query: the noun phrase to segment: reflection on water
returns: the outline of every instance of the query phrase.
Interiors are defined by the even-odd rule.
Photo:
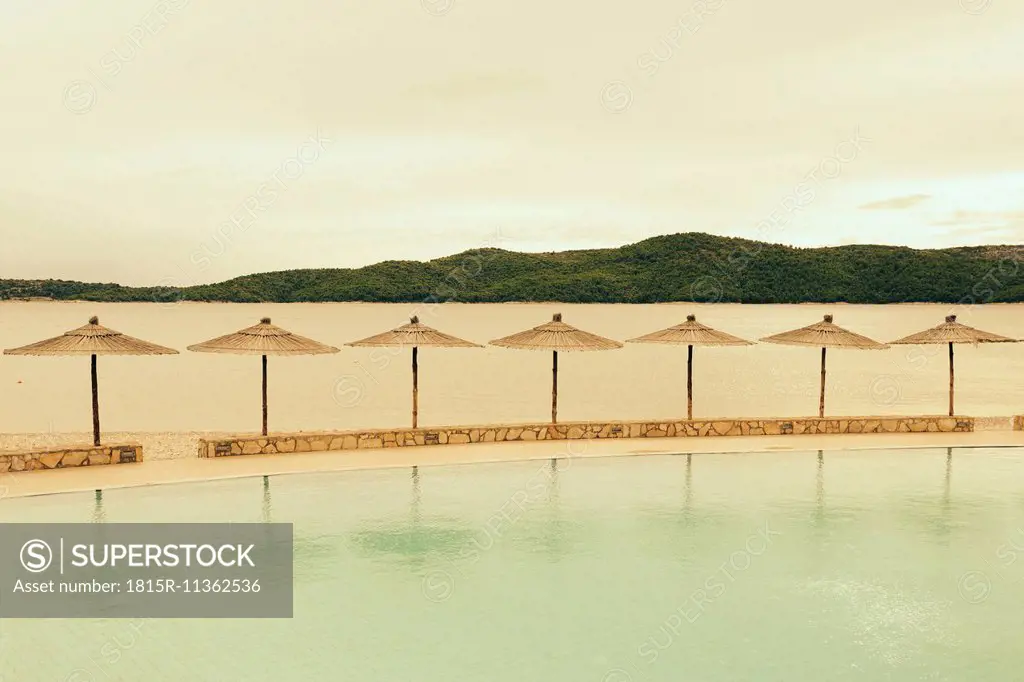
[[[816,499],[815,520],[816,524],[821,526],[825,520],[825,495],[824,472],[824,452],[820,449],[817,453],[816,494],[815,495]]]
[[[102,523],[106,521],[106,516],[103,507],[103,490],[96,490],[95,493],[94,510],[93,508],[92,522],[97,523]]]
[[[408,516],[405,520],[379,519],[372,521],[369,528],[355,531],[351,537],[352,544],[366,556],[373,557],[397,558],[414,566],[423,566],[428,556],[434,554],[446,557],[454,557],[473,541],[473,531],[441,517],[424,519],[421,509],[422,497],[419,468],[414,466],[411,470],[411,492]]]
[[[346,679],[631,680],[882,680],[1016,679],[1019,605],[1024,599],[1024,562],[1015,562],[1024,534],[1024,513],[1019,492],[1024,481],[1024,451],[934,449],[542,460],[522,463],[271,477],[0,501],[0,521],[279,521],[295,523],[295,619],[282,621],[26,621],[0,623],[0,678],[7,680],[193,681]]]
[[[265,523],[272,523],[272,506],[270,490],[270,480],[269,476],[263,476],[263,494],[262,521]]]

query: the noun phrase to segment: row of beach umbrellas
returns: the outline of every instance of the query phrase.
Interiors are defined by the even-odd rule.
[[[87,325],[54,338],[3,352],[8,355],[65,356],[90,356],[94,444],[100,445],[97,357],[101,355],[170,355],[179,351],[128,336],[100,325],[98,318],[92,317]],[[259,324],[188,347],[189,351],[226,354],[257,355],[262,356],[262,435],[268,435],[267,356],[312,355],[338,353],[339,349],[293,333],[272,324],[270,318],[263,318]],[[492,341],[491,345],[514,349],[550,351],[552,355],[551,422],[557,423],[558,393],[558,352],[610,350],[623,347],[623,343],[581,330],[564,322],[560,314],[555,314],[551,321],[528,330]],[[356,347],[398,347],[411,349],[412,369],[412,427],[418,427],[418,402],[419,348],[479,348],[483,346],[441,332],[423,324],[414,315],[409,323],[389,331],[347,344]],[[821,349],[821,373],[819,418],[825,415],[826,358],[828,348],[874,350],[890,346],[835,325],[832,315],[826,315],[822,321],[806,327],[763,338],[763,342]],[[693,352],[695,347],[721,347],[750,346],[751,342],[701,324],[690,314],[683,323],[633,339],[628,342],[687,346],[687,419],[693,419]],[[906,345],[948,344],[950,373],[949,394],[949,414],[954,416],[954,344],[1005,343],[1018,341],[960,324],[952,314],[941,325],[890,343]]]

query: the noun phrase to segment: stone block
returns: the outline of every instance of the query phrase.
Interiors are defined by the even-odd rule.
[[[38,460],[44,468],[52,469],[57,467],[65,454],[62,452],[51,452],[38,455]]]
[[[95,456],[85,451],[69,451],[64,455],[60,461],[60,467],[77,467],[82,466],[87,459],[91,461],[92,457]]]
[[[463,433],[454,433],[449,436],[448,442],[451,444],[466,444],[471,442],[469,434]]]
[[[294,439],[282,439],[277,441],[277,449],[279,453],[293,453],[296,448],[296,443]]]

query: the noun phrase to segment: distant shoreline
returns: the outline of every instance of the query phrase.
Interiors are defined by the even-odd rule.
[[[99,302],[223,302],[246,303],[339,302],[430,304],[450,301],[468,303],[559,303],[646,304],[667,303],[828,304],[962,303],[1024,302],[1024,246],[983,246],[926,250],[874,245],[804,248],[697,233],[684,233],[657,237],[615,248],[541,253],[522,253],[492,248],[474,250],[428,261],[387,261],[355,269],[343,268],[298,269],[247,275],[220,282],[187,286],[180,277],[162,277],[163,286],[136,287],[62,280],[0,279],[0,300],[81,300]]]
[[[516,301],[494,302],[469,302],[452,300],[435,303],[413,302],[322,301],[292,301],[284,302],[270,301],[254,302],[232,301],[204,301],[182,300],[172,304],[152,301],[96,301],[76,299],[0,299],[0,305],[26,303],[81,304],[124,305],[194,306],[221,305],[258,306],[263,305],[310,305],[407,306],[439,305],[446,306],[587,306],[621,306],[625,307],[656,306],[700,307],[709,306],[734,306],[738,307],[785,306],[813,307],[828,306],[855,307],[859,306],[900,307],[913,307],[936,306],[952,308],[962,305],[968,307],[983,305],[988,307],[1024,305],[1024,301],[1002,301],[981,303],[909,302],[881,303],[819,302],[773,303],[711,302],[670,301],[653,303],[594,302],[583,303],[559,301]]]

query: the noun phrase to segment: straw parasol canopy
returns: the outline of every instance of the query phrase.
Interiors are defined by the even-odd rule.
[[[944,323],[932,328],[891,342],[892,345],[949,345],[949,415],[954,416],[955,375],[954,366],[954,344],[1007,343],[1015,343],[1017,340],[976,329],[958,322],[956,315],[948,315]]]
[[[677,345],[688,345],[687,380],[687,411],[688,419],[693,419],[693,346],[722,347],[749,346],[754,344],[748,341],[714,329],[698,322],[695,315],[687,315],[686,321],[672,327],[636,338],[627,340],[631,343],[643,343]]]
[[[415,314],[408,323],[397,328],[362,340],[346,344],[355,347],[408,347],[412,349],[412,428],[418,428],[418,348],[423,347],[448,348],[483,348],[481,345],[446,334],[421,323]]]
[[[188,346],[188,350],[197,352],[262,356],[262,435],[268,435],[267,368],[267,355],[285,356],[330,354],[339,352],[338,348],[326,345],[288,331],[272,324],[270,317],[263,317],[259,324],[198,344]]]
[[[828,348],[840,348],[870,350],[888,348],[888,346],[834,324],[832,315],[825,315],[823,321],[803,328],[763,338],[763,342],[786,345],[821,348],[821,378],[819,408],[819,417],[824,417],[826,370],[826,353]]]
[[[87,355],[91,357],[91,374],[94,446],[101,445],[99,411],[97,359],[99,355],[123,355],[134,356],[179,354],[176,350],[128,336],[100,325],[98,318],[94,316],[89,321],[87,325],[67,332],[63,335],[18,348],[3,351],[8,355],[45,356],[80,356]]]
[[[552,423],[557,423],[558,352],[611,350],[624,347],[622,343],[580,330],[562,321],[562,314],[553,315],[552,321],[528,330],[492,341],[490,345],[514,349],[553,351],[552,378]]]

